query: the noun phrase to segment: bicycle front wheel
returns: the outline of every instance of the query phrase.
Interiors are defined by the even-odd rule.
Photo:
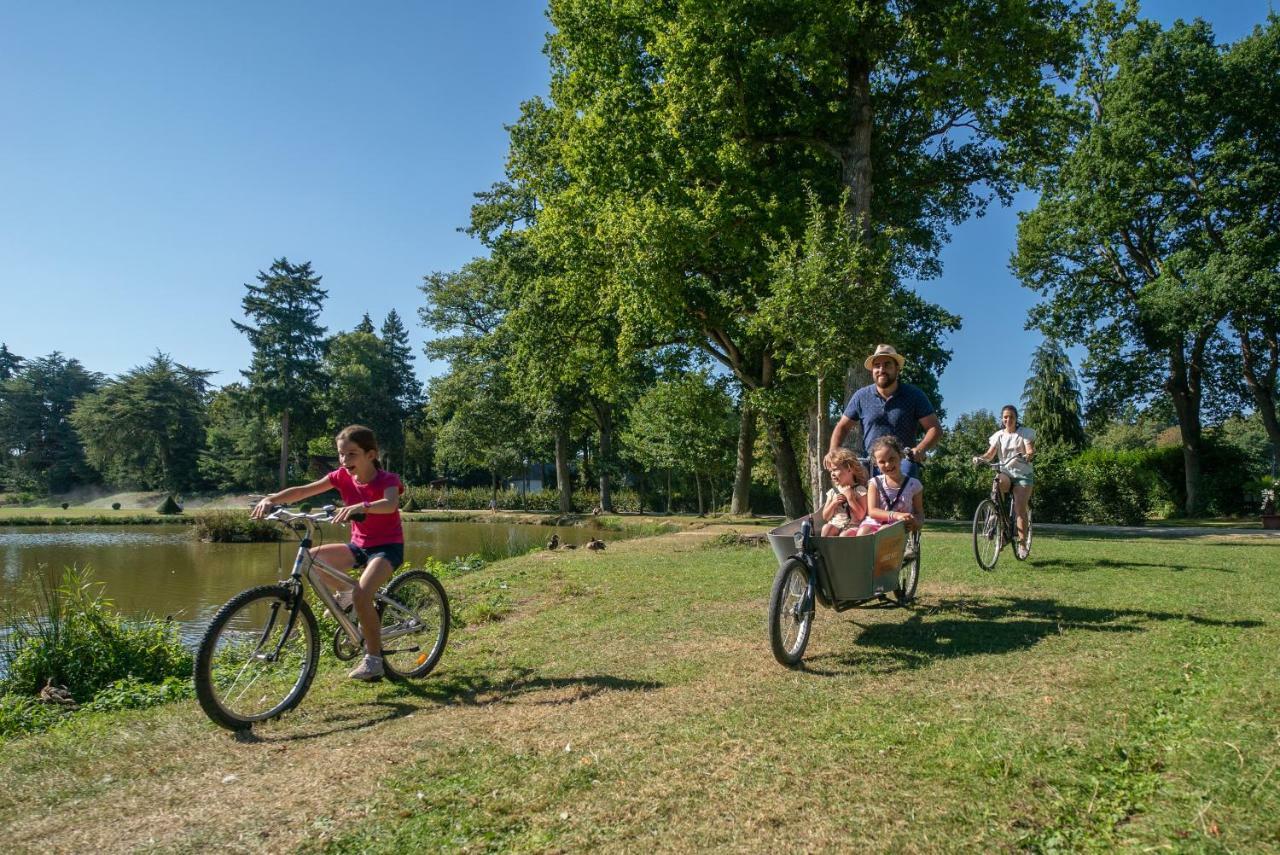
[[[990,571],[995,568],[1003,542],[1003,526],[998,508],[991,499],[985,499],[980,502],[975,513],[973,523],[973,543],[975,558],[982,569]]]
[[[318,624],[308,604],[283,584],[252,588],[237,595],[218,611],[200,643],[195,660],[194,679],[198,703],[213,722],[232,730],[246,730],[255,723],[272,719],[297,706],[307,692],[315,674],[319,653]]]
[[[1025,540],[1020,540],[1015,537],[1014,548],[1014,555],[1020,561],[1028,559],[1031,550],[1032,532],[1032,515],[1031,508],[1028,507],[1027,512],[1025,536]],[[1016,520],[1015,522],[1015,534],[1016,532]]]
[[[450,615],[447,597],[441,583],[429,572],[422,570],[410,570],[394,578],[386,588],[384,601],[379,601],[384,664],[388,675],[394,678],[421,678],[430,673],[440,660],[448,638]]]
[[[794,667],[800,663],[808,641],[814,615],[812,603],[803,611],[803,603],[808,584],[808,570],[802,561],[793,557],[785,563],[776,576],[771,593],[768,619],[771,645],[776,661],[788,667]]]

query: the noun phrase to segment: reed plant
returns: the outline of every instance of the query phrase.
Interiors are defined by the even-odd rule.
[[[74,698],[85,702],[116,681],[131,676],[145,683],[162,683],[165,678],[189,675],[192,663],[191,654],[181,645],[176,627],[171,621],[128,620],[119,615],[88,567],[66,567],[59,578],[39,577],[34,607],[18,610],[7,607],[4,622],[8,629],[0,643],[0,694],[33,696],[48,682],[66,687]]]
[[[281,526],[269,521],[252,519],[245,511],[211,511],[194,515],[195,525],[194,533],[196,538],[208,542],[274,542],[281,539]]]

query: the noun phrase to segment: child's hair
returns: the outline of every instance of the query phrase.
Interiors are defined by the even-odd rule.
[[[1004,412],[1009,411],[1013,413],[1015,420],[1015,426],[1019,426],[1019,416],[1017,408],[1013,404],[1008,404],[1001,408],[1001,412],[1002,416]]]
[[[853,473],[856,484],[865,484],[868,479],[868,474],[855,454],[847,448],[838,448],[827,453],[823,460],[823,464],[829,469],[835,467],[848,467]]]
[[[375,434],[371,429],[362,425],[350,425],[340,431],[335,438],[335,442],[347,441],[356,445],[366,452],[371,451],[375,453],[374,464],[377,469],[382,469],[378,456],[379,450]]]
[[[905,457],[905,450],[901,442],[896,436],[890,435],[886,435],[878,438],[873,442],[868,450],[873,459],[879,449],[888,448],[892,450],[901,458]]]

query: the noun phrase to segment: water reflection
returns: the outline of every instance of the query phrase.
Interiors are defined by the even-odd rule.
[[[0,606],[23,609],[36,605],[39,575],[57,575],[68,565],[91,565],[95,579],[105,584],[104,593],[122,614],[134,617],[146,614],[183,622],[185,635],[198,634],[214,613],[232,595],[251,586],[272,583],[288,573],[297,544],[211,544],[193,540],[189,525],[78,527],[53,530],[41,527],[0,527],[0,551],[3,555],[3,574],[0,578]],[[420,565],[429,555],[443,560],[476,552],[504,550],[523,551],[544,543],[555,531],[565,543],[584,544],[593,534],[586,529],[471,523],[405,523],[407,563]],[[328,528],[329,540],[341,539],[346,532]]]

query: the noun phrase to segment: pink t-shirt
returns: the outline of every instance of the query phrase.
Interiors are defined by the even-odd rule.
[[[404,491],[403,483],[396,474],[381,469],[369,484],[361,484],[345,469],[341,468],[329,473],[328,480],[339,491],[344,505],[357,505],[366,501],[371,503],[383,499],[387,489],[394,486],[398,495]],[[352,521],[352,544],[362,547],[399,543],[404,541],[399,510],[389,513],[368,513],[363,521]]]

